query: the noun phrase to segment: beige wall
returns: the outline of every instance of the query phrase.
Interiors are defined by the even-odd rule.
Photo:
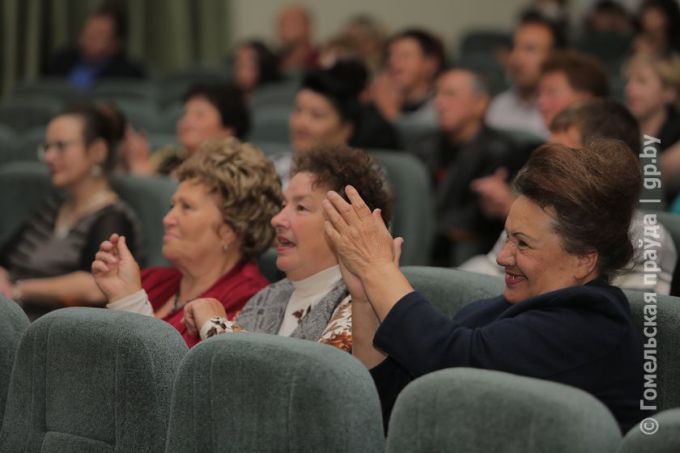
[[[301,0],[296,3],[309,6],[316,19],[316,36],[318,40],[323,40],[334,34],[348,18],[358,13],[368,13],[382,20],[387,27],[392,30],[411,25],[425,26],[440,34],[445,39],[448,48],[455,44],[462,32],[471,28],[490,27],[510,30],[520,10],[529,3],[529,0],[349,0]],[[271,39],[273,35],[273,23],[276,12],[280,7],[292,3],[284,0],[231,0],[231,24],[232,35],[235,40],[256,37]]]

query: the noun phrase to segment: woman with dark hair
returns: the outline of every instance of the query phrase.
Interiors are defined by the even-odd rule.
[[[115,131],[103,112],[93,105],[80,105],[65,110],[56,115],[48,124],[45,143],[39,147],[42,158],[49,168],[52,184],[66,195],[52,197],[25,223],[16,236],[6,243],[0,252],[0,288],[4,295],[22,303],[28,314],[33,317],[60,306],[102,303],[104,299],[88,270],[101,241],[115,233],[127,235],[132,250],[138,251],[139,232],[136,217],[128,206],[120,200],[109,184],[108,176],[115,163]]]
[[[163,148],[151,154],[150,146],[144,135],[131,131],[126,139],[126,143],[122,152],[126,166],[130,172],[141,175],[160,174],[172,175],[176,168],[197,151],[200,145],[207,140],[215,140],[233,137],[244,139],[250,128],[250,115],[242,91],[233,86],[222,84],[206,84],[198,83],[190,87],[184,96],[184,109],[176,125],[176,133],[179,146]]]
[[[680,52],[680,7],[676,0],[645,0],[640,7],[638,15],[639,19],[638,28],[638,35],[634,43],[634,50],[652,53],[662,56]]]
[[[233,60],[233,80],[235,85],[243,92],[246,97],[250,96],[254,90],[264,85],[281,81],[282,75],[279,69],[279,60],[276,54],[269,49],[264,43],[258,40],[251,40],[245,42],[236,49]]]
[[[631,318],[629,303],[623,292],[608,282],[632,258],[634,250],[629,237],[629,226],[641,189],[641,171],[636,157],[622,141],[601,139],[590,142],[581,151],[550,143],[537,149],[514,181],[519,196],[512,206],[505,225],[508,238],[497,260],[505,269],[505,290],[500,297],[470,303],[450,319],[434,308],[423,295],[415,291],[394,262],[393,239],[387,229],[351,186],[346,189],[351,204],[332,191],[323,205],[329,222],[325,230],[346,271],[345,281],[352,295],[354,355],[370,368],[380,395],[386,422],[398,393],[409,381],[429,372],[450,367],[474,367],[508,372],[562,383],[583,389],[602,401],[611,411],[625,432],[642,418],[639,402],[643,388],[642,344]]]
[[[289,119],[290,143],[294,154],[304,153],[316,147],[346,145],[369,148],[393,148],[389,146],[376,146],[376,140],[391,140],[389,136],[397,137],[390,124],[384,123],[386,130],[382,129],[381,135],[360,133],[363,122],[375,120],[361,103],[359,97],[366,86],[368,73],[364,64],[357,60],[341,60],[328,69],[320,69],[309,72],[303,79],[301,87],[296,96],[294,108]],[[293,156],[289,153],[273,157],[277,171],[283,182],[285,187]]]

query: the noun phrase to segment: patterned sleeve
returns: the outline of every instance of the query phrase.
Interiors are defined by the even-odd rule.
[[[240,332],[245,331],[235,323],[219,316],[217,316],[210,319],[204,323],[200,330],[199,334],[201,341],[219,334]]]
[[[352,333],[351,328],[352,324],[351,313],[351,296],[347,295],[338,305],[334,311],[327,326],[322,333],[318,343],[325,344],[336,347],[347,352],[351,352],[352,348]]]

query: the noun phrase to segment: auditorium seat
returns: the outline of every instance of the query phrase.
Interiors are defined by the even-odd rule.
[[[579,453],[585,452],[614,453],[621,440],[618,424],[607,408],[598,400],[580,389],[548,381],[519,376],[503,372],[466,368],[453,368],[430,373],[411,382],[398,397],[390,420],[386,452],[391,453],[403,452],[416,453],[445,452],[456,453],[524,453],[528,452]]]
[[[129,313],[90,308],[68,308],[54,311],[33,322],[26,331],[19,345],[8,393],[4,424],[0,433],[0,452],[45,453],[108,452],[113,453],[162,452],[168,423],[173,382],[176,371],[188,348],[179,334],[171,325],[152,317]]]
[[[21,337],[29,324],[29,320],[21,308],[15,302],[5,298],[0,295],[0,342],[2,346],[0,349],[0,426],[2,425],[8,388],[15,356]]]
[[[377,150],[369,150],[369,154],[376,158],[386,172],[386,176],[395,195],[391,225],[391,232],[396,236],[402,236],[405,240],[402,248],[401,265],[420,265],[428,263],[430,248],[432,243],[434,227],[434,208],[431,198],[429,177],[423,163],[408,153]]]
[[[365,453],[382,452],[384,447],[382,422],[378,396],[370,375],[363,365],[350,355],[333,347],[309,341],[256,333],[221,334],[202,342],[192,349],[181,364],[173,392],[172,411],[165,453],[256,452],[284,452]]]
[[[40,126],[46,126],[50,119],[62,108],[63,103],[59,100],[46,97],[44,98],[19,99],[9,98],[4,100],[0,105],[0,123],[11,128],[17,133],[22,133],[32,128]]]
[[[642,425],[646,431],[642,433],[642,429],[637,427],[629,431],[624,438],[622,445],[618,453],[675,453],[680,452],[680,409],[673,409],[661,412],[653,416],[655,422],[649,421],[643,422]]]
[[[263,107],[253,111],[252,118],[252,127],[247,141],[258,142],[289,143],[289,133],[288,120],[293,106],[289,106],[273,106]]]

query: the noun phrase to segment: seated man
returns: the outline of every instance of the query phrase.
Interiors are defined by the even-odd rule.
[[[597,138],[613,138],[621,140],[637,155],[641,147],[639,128],[635,119],[626,108],[615,101],[607,100],[591,101],[579,106],[568,108],[557,115],[552,124],[551,142],[571,147],[580,147]],[[643,215],[637,209],[631,222],[630,237],[637,251],[631,263],[624,267],[625,271],[612,280],[613,285],[628,289],[649,290],[644,281],[644,258],[640,252],[640,245],[643,239]],[[656,240],[660,243],[657,264],[662,270],[658,275],[655,292],[659,294],[670,294],[671,281],[677,260],[677,251],[670,235],[661,224],[659,229],[660,237]],[[460,269],[502,277],[504,270],[496,264],[496,258],[506,240],[506,236],[503,233],[493,248],[487,255],[476,256],[461,265]]]
[[[503,227],[502,221],[486,216],[480,208],[478,197],[470,188],[470,184],[474,179],[492,174],[500,167],[521,167],[511,161],[514,153],[510,141],[502,134],[485,126],[484,119],[490,99],[488,90],[479,73],[466,69],[453,69],[444,73],[437,82],[435,103],[440,131],[437,135],[421,140],[412,147],[411,151],[424,161],[431,173],[436,197],[437,230],[438,236],[433,250],[437,253],[433,258],[435,264],[445,266],[458,263],[472,255],[467,250],[473,249],[473,254],[489,250]]]
[[[106,78],[145,78],[145,72],[142,66],[129,60],[125,54],[125,41],[127,29],[125,18],[117,10],[102,8],[89,16],[80,34],[78,47],[64,50],[56,56],[49,67],[47,76],[65,77],[73,86],[82,89],[88,89],[98,80]]]

